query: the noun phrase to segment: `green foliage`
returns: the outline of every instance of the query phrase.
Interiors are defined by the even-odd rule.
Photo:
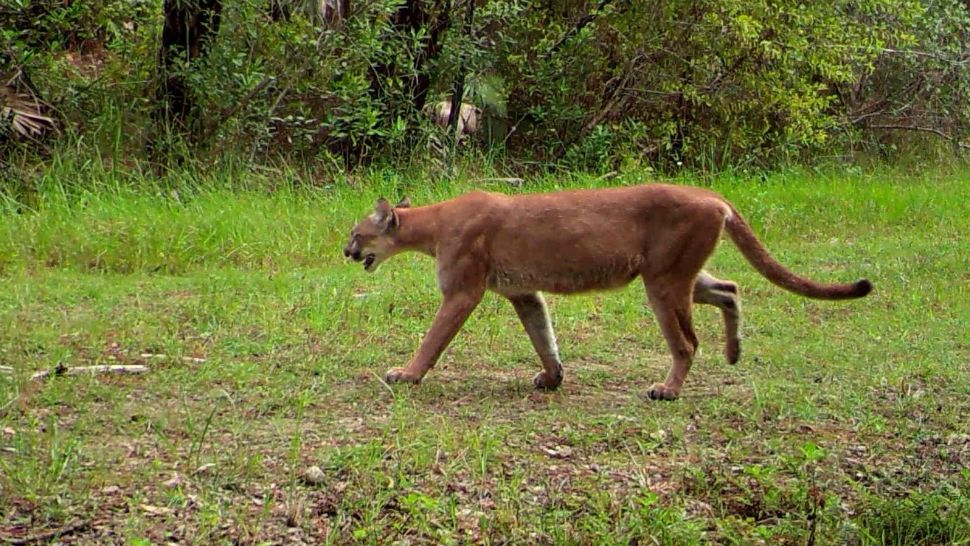
[[[180,68],[200,117],[197,132],[187,145],[199,158],[220,158],[230,154],[262,160],[283,156],[326,165],[355,164],[380,159],[420,159],[442,132],[428,122],[422,105],[450,98],[456,77],[465,74],[465,99],[483,110],[477,145],[516,159],[599,169],[645,164],[660,169],[690,168],[712,170],[741,165],[770,166],[804,159],[821,150],[851,151],[858,142],[899,143],[886,138],[886,125],[930,127],[957,141],[970,133],[970,71],[965,70],[970,22],[966,3],[958,0],[840,0],[832,2],[709,0],[571,0],[553,3],[500,0],[477,1],[471,35],[463,32],[464,3],[427,0],[407,4],[421,9],[410,21],[400,17],[405,4],[398,0],[353,1],[346,19],[320,18],[317,0],[287,2],[292,8],[286,17],[271,16],[270,1],[224,0],[219,34],[205,55]],[[147,144],[158,137],[153,118],[161,2],[108,0],[63,3],[46,0],[0,0],[0,70],[22,69],[69,129],[63,133],[103,152],[143,158]]]
[[[230,149],[251,148],[255,152],[272,154],[284,150],[312,158],[329,144],[345,144],[366,156],[369,142],[392,136],[387,126],[382,124],[382,108],[389,108],[396,95],[383,105],[376,102],[369,92],[368,70],[382,52],[383,34],[387,32],[386,14],[391,6],[387,2],[366,4],[360,8],[358,15],[337,28],[325,28],[299,11],[285,21],[274,21],[266,17],[261,4],[242,3],[225,7],[220,38],[204,61],[193,68],[193,88],[202,110],[216,113],[207,117],[206,123],[216,141]],[[271,83],[266,92],[252,95],[252,91],[264,80]],[[238,105],[244,100],[237,115],[228,118],[226,105]]]
[[[591,118],[601,117],[616,140],[635,138],[641,151],[656,160],[678,161],[698,166],[703,160],[721,164],[770,160],[826,145],[836,121],[832,85],[855,80],[888,43],[907,43],[909,28],[921,13],[917,2],[831,2],[819,3],[718,1],[627,2],[607,5],[596,21],[552,53],[552,45],[565,33],[564,24],[542,25],[549,14],[540,8],[524,11],[520,17],[530,22],[504,31],[513,35],[501,42],[510,80],[519,84],[510,97],[531,122],[519,132],[532,143],[545,141],[544,155],[555,157],[578,136],[602,138],[604,133],[585,130]],[[644,133],[623,129],[633,120],[647,129]]]
[[[155,3],[148,0],[98,0],[79,2],[67,2],[56,0],[0,0],[0,24],[5,54],[11,54],[10,47],[15,46],[18,54],[44,53],[95,47],[125,40],[135,22],[152,17],[156,8]]]
[[[941,130],[946,137],[958,142],[970,132],[970,71],[968,67],[970,47],[970,4],[957,0],[927,0],[918,22],[908,30],[911,34],[903,46],[885,50],[874,63],[871,72],[839,87],[840,110],[846,117],[846,126],[857,129],[866,144],[873,145],[885,153],[901,140],[887,138],[888,133],[880,127],[908,127],[918,131],[929,129]]]

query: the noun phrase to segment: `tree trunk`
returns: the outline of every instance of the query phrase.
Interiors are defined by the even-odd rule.
[[[271,19],[275,22],[288,21],[290,18],[292,10],[291,2],[287,0],[269,0],[269,9],[268,11]]]
[[[165,18],[159,55],[159,85],[156,97],[158,102],[157,117],[164,127],[191,133],[199,128],[193,119],[193,103],[182,70],[196,59],[204,55],[217,34],[221,20],[222,0],[165,0],[164,5]]]
[[[454,133],[458,126],[459,118],[463,103],[464,97],[464,87],[467,70],[465,64],[468,58],[463,56],[461,64],[458,68],[455,78],[452,101],[449,116],[449,126]],[[474,11],[474,0],[467,0],[467,6],[463,28],[464,35],[471,37]],[[456,138],[460,139],[462,135],[457,133]]]
[[[416,113],[422,111],[426,103],[431,81],[430,75],[425,67],[428,61],[435,59],[440,52],[443,33],[450,25],[450,3],[446,0],[434,0],[433,17],[426,8],[422,0],[406,0],[391,17],[391,21],[396,31],[401,34],[418,31],[423,28],[427,29],[427,38],[423,46],[417,52],[410,67],[401,76],[410,95],[413,109]],[[397,71],[396,65],[380,64],[371,71],[371,94],[378,100],[384,99],[383,82]]]

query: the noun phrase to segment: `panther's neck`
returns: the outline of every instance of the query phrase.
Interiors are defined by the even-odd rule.
[[[395,244],[403,250],[411,250],[421,252],[434,258],[439,236],[439,227],[440,207],[435,205],[395,210],[399,219],[399,226],[394,235]]]

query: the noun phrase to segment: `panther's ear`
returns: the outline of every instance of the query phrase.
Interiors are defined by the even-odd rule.
[[[407,197],[403,197],[395,206],[395,208],[409,208],[411,207],[411,203],[409,199]]]
[[[397,227],[398,223],[398,218],[387,200],[382,197],[377,201],[373,218],[376,225],[384,232]]]

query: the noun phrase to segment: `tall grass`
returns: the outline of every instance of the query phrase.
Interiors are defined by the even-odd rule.
[[[288,169],[254,169],[230,163],[207,170],[179,170],[158,178],[138,169],[109,169],[104,162],[56,162],[33,184],[31,193],[0,192],[0,267],[19,265],[63,266],[84,271],[177,273],[206,265],[249,268],[302,266],[334,262],[348,227],[369,210],[378,195],[394,199],[407,194],[416,204],[438,201],[475,188],[510,193],[556,190],[565,187],[598,187],[646,182],[654,178],[638,171],[613,176],[544,174],[529,178],[522,188],[513,187],[469,165],[447,181],[427,174],[376,170],[344,178],[317,180],[311,174]],[[788,171],[753,182],[748,177],[728,174],[703,180],[680,178],[675,182],[709,185],[730,198],[768,240],[777,235],[812,239],[827,234],[851,240],[854,227],[875,223],[903,232],[936,220],[955,207],[967,210],[964,187],[954,183],[958,176],[939,169],[919,177],[907,176],[907,184],[894,183],[900,173],[889,171],[844,176],[834,172]],[[953,239],[943,245],[956,243],[960,226],[953,226]],[[925,192],[923,185],[937,186],[940,192]]]

